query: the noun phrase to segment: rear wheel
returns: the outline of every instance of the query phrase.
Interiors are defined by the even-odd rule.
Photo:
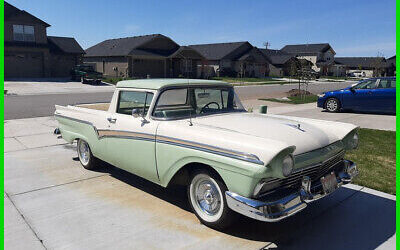
[[[325,103],[325,109],[330,112],[338,112],[340,108],[340,104],[338,99],[334,98],[329,98]]]
[[[85,169],[87,169],[91,170],[96,168],[97,164],[97,160],[92,154],[89,146],[87,142],[81,139],[78,139],[77,146],[77,151],[80,162]]]
[[[87,81],[82,75],[81,78],[81,82],[82,84],[86,84],[87,82]]]
[[[216,176],[204,170],[200,171],[197,171],[192,175],[190,183],[188,187],[188,199],[193,211],[200,221],[207,226],[218,229],[225,228],[231,224],[234,219],[235,215],[232,210],[230,210],[226,203],[225,192],[227,189],[224,183]]]

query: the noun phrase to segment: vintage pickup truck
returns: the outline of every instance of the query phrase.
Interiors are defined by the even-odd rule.
[[[198,219],[206,225],[216,228],[227,227],[236,215],[233,211],[261,221],[275,222],[292,215],[304,209],[308,203],[330,194],[342,185],[350,182],[358,173],[355,163],[344,159],[345,152],[356,148],[359,142],[358,128],[350,124],[294,117],[252,113],[245,110],[230,84],[218,81],[175,79],[148,79],[123,81],[117,83],[110,105],[56,106],[55,117],[59,124],[59,130],[66,141],[71,142],[77,141],[77,151],[81,164],[88,169],[94,169],[99,159],[165,187],[174,184],[187,185],[189,203]]]

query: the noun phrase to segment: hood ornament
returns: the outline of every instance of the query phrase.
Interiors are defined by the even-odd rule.
[[[307,132],[303,129],[302,129],[300,124],[294,125],[296,124],[284,124],[287,125],[291,127],[300,130],[298,131]]]

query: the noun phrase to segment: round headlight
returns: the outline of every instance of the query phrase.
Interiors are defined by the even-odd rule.
[[[282,166],[282,172],[283,176],[287,177],[288,176],[292,173],[294,165],[294,160],[292,155],[288,155],[283,159]]]
[[[325,93],[320,94],[316,95],[321,98],[323,98],[325,95]]]
[[[350,141],[350,146],[352,149],[356,149],[358,147],[359,143],[359,136],[357,132],[355,132]]]

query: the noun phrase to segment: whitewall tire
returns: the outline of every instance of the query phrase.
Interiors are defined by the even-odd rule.
[[[81,139],[78,139],[77,144],[77,151],[79,160],[82,166],[86,169],[95,169],[96,167],[96,158],[93,156],[88,143],[85,141]]]
[[[229,208],[226,203],[225,192],[227,189],[224,183],[216,176],[206,171],[202,170],[203,171],[197,171],[193,173],[188,188],[188,199],[194,213],[203,224],[213,228],[221,229],[229,226],[234,219],[235,215]]]

